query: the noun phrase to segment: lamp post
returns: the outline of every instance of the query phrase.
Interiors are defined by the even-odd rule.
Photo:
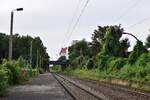
[[[24,9],[22,8],[18,8],[11,11],[11,17],[10,30],[10,34],[9,47],[9,60],[13,59],[12,58],[12,51],[13,43],[12,45],[13,40],[12,35],[13,37],[13,23],[14,11],[22,11]]]

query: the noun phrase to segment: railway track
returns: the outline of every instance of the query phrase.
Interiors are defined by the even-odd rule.
[[[69,91],[73,91],[71,87],[70,89],[69,87],[68,91],[77,99],[74,100],[150,100],[150,93],[139,91],[133,90],[126,87],[121,87],[123,86],[116,85],[105,83],[102,82],[102,83],[96,81],[90,80],[84,80],[76,78],[69,77],[64,75],[56,74],[55,73],[56,78],[61,82],[59,83],[65,84],[64,86],[67,88],[72,85],[75,87],[77,87],[74,91],[79,91],[79,92],[77,93],[71,92]],[[78,94],[79,93],[80,97],[85,96],[88,98],[80,98],[76,97]],[[91,97],[95,97],[91,99],[91,98],[86,95],[91,95]],[[82,92],[86,92],[86,94],[82,94]],[[79,88],[81,90],[83,91],[80,91],[79,90]]]
[[[62,86],[71,96],[74,100],[103,100],[100,96],[99,94],[99,96],[84,88],[72,81],[67,79],[62,76],[58,74],[53,74],[53,75],[55,78]]]
[[[81,82],[79,83],[83,83],[88,86],[102,93],[106,96],[109,97],[110,100],[150,100],[150,92],[146,91],[139,90],[137,89],[129,88],[124,86],[113,84],[108,83],[104,82],[99,82],[91,80],[84,80],[78,79],[77,80]],[[93,85],[94,84],[96,85]]]

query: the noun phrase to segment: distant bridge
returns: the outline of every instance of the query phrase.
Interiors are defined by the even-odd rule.
[[[68,61],[63,62],[61,61],[49,61],[49,64],[52,65],[67,65],[68,63]]]

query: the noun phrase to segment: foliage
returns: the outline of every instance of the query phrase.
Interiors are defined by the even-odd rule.
[[[34,68],[36,69],[31,69],[31,76],[29,77],[36,77],[39,73],[38,69]]]
[[[150,48],[150,34],[149,34],[146,40],[146,44],[145,42],[147,48]]]
[[[86,64],[86,68],[89,69],[95,68],[93,67],[95,66],[92,58],[88,60]]]
[[[60,56],[58,60],[61,64],[62,70],[63,72],[66,68],[68,64],[67,65],[68,61],[66,58],[66,56],[61,56],[61,58]]]
[[[147,52],[146,48],[144,47],[142,42],[141,41],[137,41],[137,44],[135,45],[133,50],[129,56],[129,62],[130,64],[134,64],[140,55],[146,52]]]
[[[4,61],[3,63],[3,67],[8,68],[6,69],[10,70],[10,75],[9,73],[10,77],[11,77],[9,82],[13,82],[9,84],[18,84],[19,82],[19,75],[20,77],[19,72],[19,67],[18,66],[14,66],[17,64],[13,61]]]
[[[19,57],[19,59],[17,61],[18,66],[20,66],[22,68],[26,68],[27,67],[27,63],[26,62],[23,58],[24,57]]]
[[[123,66],[127,64],[127,59],[126,58],[122,58],[113,57],[109,58],[109,60],[107,62],[107,68],[108,66],[107,72],[110,73],[113,71],[118,71],[122,68],[125,67]]]
[[[45,71],[41,68],[37,69],[39,70],[39,74],[43,74],[44,72]]]
[[[69,50],[69,58],[70,66],[72,67],[76,67],[81,65],[84,66],[86,65],[87,58],[90,58],[91,56],[91,49],[89,43],[84,40],[80,40],[82,41],[79,41],[70,46],[68,52]]]
[[[122,78],[131,79],[129,80],[143,81],[147,81],[146,77],[147,77],[148,74],[149,76],[150,67],[149,66],[145,67],[137,66],[127,65],[123,67],[120,71],[119,76]]]
[[[124,38],[126,39],[122,39],[120,42],[120,52],[122,57],[127,57],[128,56],[127,52],[128,54],[128,48],[130,47],[130,43],[128,38]]]
[[[41,39],[39,38],[41,37],[37,37],[33,38],[32,37],[27,35],[28,36],[20,36],[19,34],[15,34],[14,36],[13,34],[13,44],[16,44],[14,45],[13,46],[13,59],[17,60],[20,56],[24,59],[29,63],[30,58],[29,53],[30,55],[31,40],[32,42],[32,48],[33,46],[32,51],[33,49],[32,56],[33,54],[32,60],[32,64],[33,68],[37,65],[37,61],[38,59],[38,64],[40,68],[41,66],[44,70],[48,69],[49,63],[49,57],[47,51],[46,53],[46,48],[43,44]],[[7,59],[8,57],[8,53],[9,49],[8,51],[9,39],[9,35],[3,34],[5,33],[0,33],[0,59]],[[38,56],[37,58],[37,54],[38,52]]]
[[[94,34],[93,32],[91,39],[92,39],[91,45],[92,51],[92,55],[95,56],[102,50],[104,41],[105,41],[106,29],[107,31],[108,26],[103,26],[105,27],[98,26],[98,29],[94,30]]]
[[[69,58],[71,59],[75,57],[79,57],[80,55],[87,56],[91,56],[91,52],[89,47],[89,43],[85,40],[84,39],[82,40],[77,42],[71,46],[69,48]]]
[[[29,78],[37,76],[39,74],[39,70],[37,69],[32,69],[28,67],[27,66],[24,62],[24,59],[21,58],[16,61],[15,60],[11,61],[3,60],[2,64],[0,64],[0,96],[4,95],[5,93],[6,88],[10,85],[13,85],[18,84],[24,81],[29,79]],[[22,64],[24,65],[21,65]]]
[[[56,66],[52,66],[51,70],[54,72],[60,72],[61,70],[61,66],[59,65],[54,65]]]
[[[96,58],[96,64],[97,62],[96,66],[101,69],[102,68],[103,70],[106,66],[106,63],[109,58],[109,56],[104,54],[105,53],[99,53]]]
[[[8,86],[8,82],[9,76],[7,74],[8,72],[6,68],[4,68],[1,64],[0,67],[0,96],[3,96],[5,93],[6,89]]]
[[[150,53],[143,53],[137,60],[135,64],[135,65],[139,66],[144,67],[150,62]]]
[[[120,48],[119,50],[120,46],[120,42],[119,41],[122,35],[123,31],[123,29],[119,26],[109,26],[111,27],[107,28],[105,39],[105,41],[102,52],[104,52],[104,54],[112,56],[120,56],[119,52]]]
[[[137,43],[134,47],[132,53],[128,52],[128,48],[130,47],[130,43],[128,38],[122,39],[121,41],[122,34],[126,34],[123,29],[119,26],[107,26],[101,27],[99,26],[97,30],[96,29],[92,35],[92,42],[90,43],[83,40],[77,42],[73,44],[69,47],[69,60],[70,66],[63,72],[75,75],[82,75],[89,78],[102,77],[109,77],[124,78],[129,80],[142,81],[149,81],[150,83],[150,54],[146,48],[147,47],[148,49],[149,43],[149,38],[150,36],[147,38],[146,47],[142,45],[144,44],[136,38],[137,42]],[[129,33],[129,35],[133,35],[131,34]]]

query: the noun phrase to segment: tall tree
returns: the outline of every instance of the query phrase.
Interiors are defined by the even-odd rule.
[[[9,36],[3,33],[0,33],[0,59],[5,58],[9,57],[8,56],[8,54],[9,48],[8,50],[9,42]]]
[[[128,38],[124,38],[126,39],[122,39],[120,42],[120,52],[122,57],[127,57],[128,55],[128,48],[130,47],[130,43]]]
[[[91,39],[92,37],[92,44],[91,42],[92,47],[91,47],[93,52],[92,52],[94,56],[96,55],[102,50],[104,41],[105,41],[106,29],[109,27],[107,26],[103,26],[105,27],[98,26],[98,29],[94,30],[94,34],[93,32]]]
[[[35,62],[37,62],[37,58],[40,58],[38,59],[41,65],[39,66],[42,67],[46,70],[47,68],[48,70],[49,64],[49,56],[46,50],[46,48],[43,44],[41,39],[39,38],[41,37],[37,37],[33,38],[32,37],[27,35],[28,36],[21,36],[18,34],[14,34],[13,37],[13,59],[17,59],[21,56],[27,61],[29,62],[30,58],[30,53],[31,41],[33,42],[32,45],[33,45],[32,48],[33,46],[32,50],[33,48],[32,54],[33,58],[32,56],[32,66],[35,67],[37,63]],[[0,59],[5,59],[3,58],[7,59],[8,58],[9,40],[9,36],[3,33],[0,33]],[[38,54],[39,52],[38,56],[40,57],[37,57],[37,50],[39,51]]]
[[[138,40],[136,44],[133,49],[133,50],[129,56],[129,62],[130,64],[134,64],[138,58],[138,56],[139,58],[141,54],[148,52],[146,48],[145,47],[144,45],[143,47],[143,42],[139,41]]]
[[[111,27],[107,28],[107,30],[105,38],[105,42],[103,48],[103,53],[107,55],[114,56],[120,56],[119,49],[120,51],[120,41],[119,41],[123,33],[123,28],[122,30],[121,26],[109,26]]]
[[[150,36],[149,34],[146,40],[146,44],[145,42],[146,45],[146,48],[150,48]]]
[[[72,65],[73,66],[77,66],[82,64],[83,66],[83,64],[86,59],[91,57],[91,49],[89,45],[89,42],[88,42],[83,39],[84,40],[79,41],[76,43],[70,46],[68,52],[69,50],[69,60]]]

